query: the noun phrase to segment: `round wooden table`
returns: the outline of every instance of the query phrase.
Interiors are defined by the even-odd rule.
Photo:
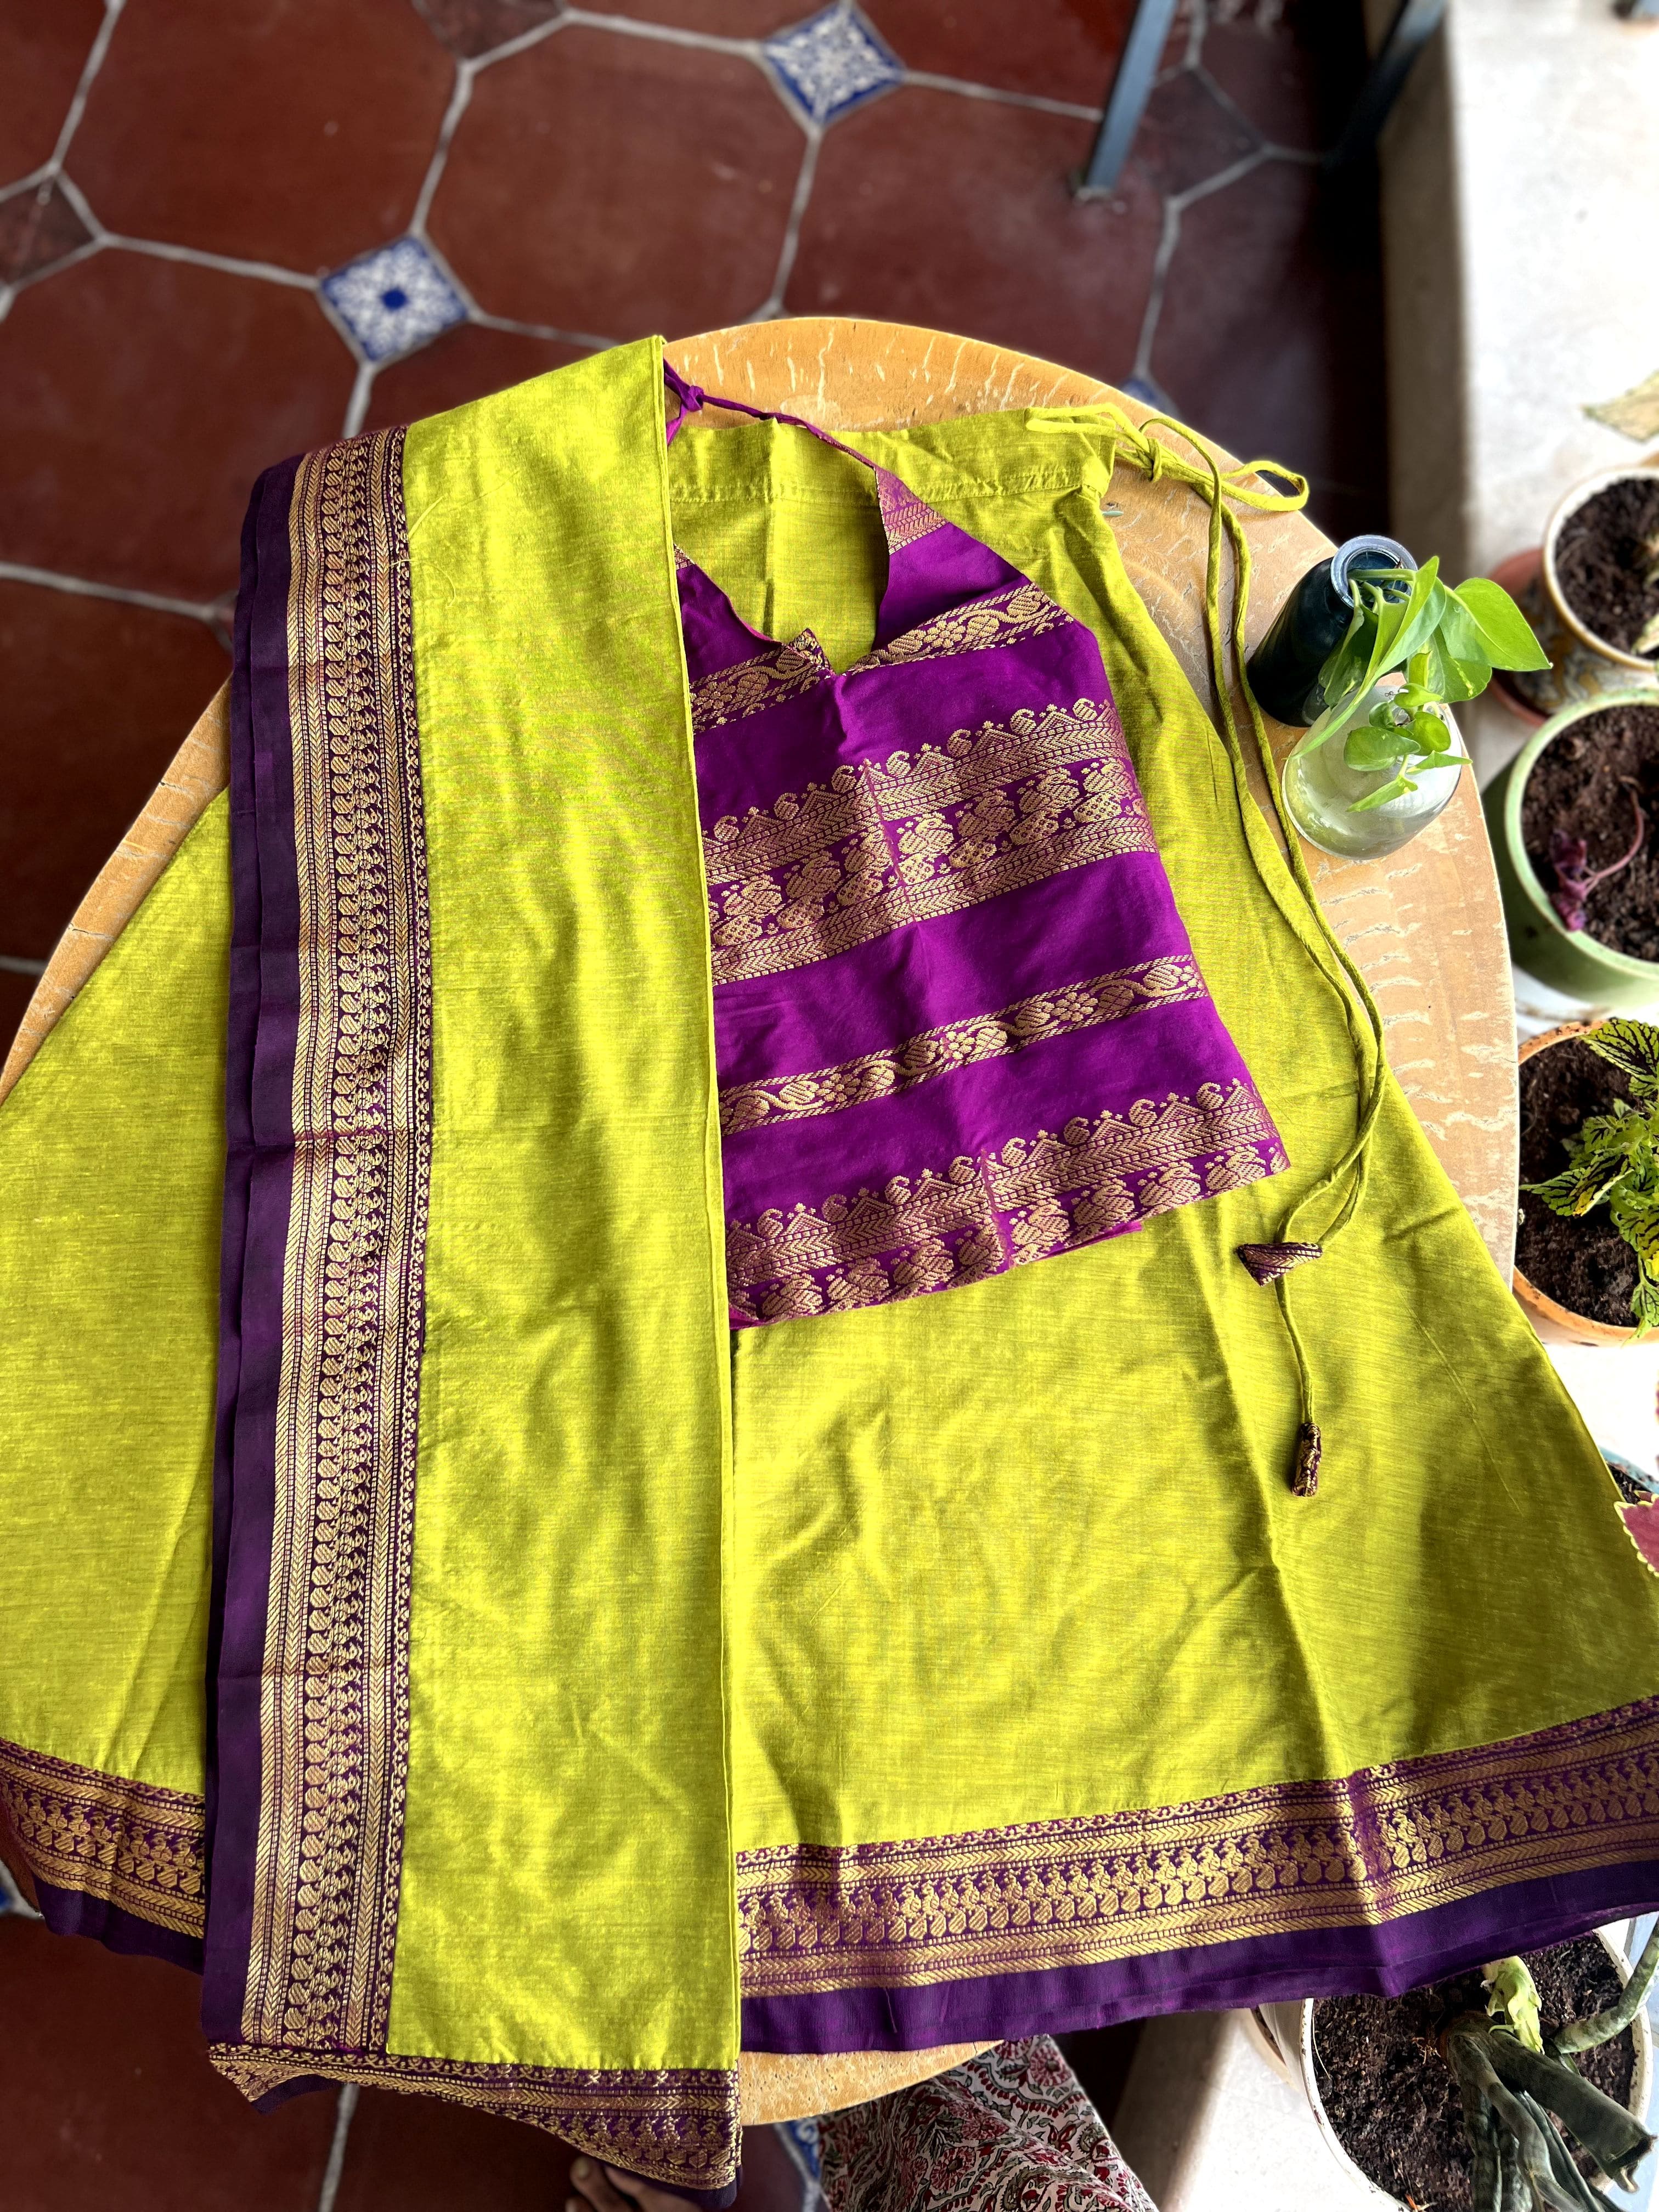
[[[1308,849],[1308,862],[1325,912],[1374,991],[1385,1018],[1390,1062],[1437,1154],[1507,1279],[1512,1266],[1518,1147],[1518,1092],[1510,966],[1495,871],[1472,775],[1437,823],[1400,852],[1372,863],[1345,863]],[[797,414],[842,434],[1021,407],[1114,403],[1139,422],[1152,411],[1109,385],[987,343],[901,325],[824,316],[740,326],[677,342],[668,350],[678,368],[711,392]],[[195,820],[227,781],[227,685],[191,731],[141,815],[88,891],[43,974],[0,1076],[2,1098],[139,904]],[[1215,708],[1202,617],[1208,508],[1180,484],[1151,485],[1127,466],[1114,479],[1115,528],[1128,574],[1206,704]],[[867,2100],[943,2071],[987,2046],[973,2043],[922,2051],[796,2057],[744,2053],[741,2100],[745,2124],[803,2116]],[[1246,635],[1254,644],[1297,578],[1332,547],[1302,515],[1245,515],[1255,578]],[[721,418],[692,417],[688,434],[719,434]],[[1280,759],[1300,732],[1270,724]],[[1257,799],[1274,821],[1252,761]]]

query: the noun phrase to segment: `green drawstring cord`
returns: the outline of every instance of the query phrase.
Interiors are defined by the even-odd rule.
[[[1285,1215],[1273,1244],[1242,1246],[1238,1256],[1256,1281],[1273,1288],[1297,1371],[1301,1414],[1291,1488],[1297,1497],[1315,1495],[1322,1448],[1311,1372],[1290,1299],[1287,1277],[1296,1267],[1317,1259],[1352,1219],[1363,1193],[1368,1148],[1386,1087],[1387,1066],[1381,1013],[1359,969],[1336,938],[1319,904],[1294,826],[1289,819],[1261,712],[1245,677],[1245,624],[1252,561],[1237,507],[1270,514],[1296,512],[1306,503],[1306,481],[1273,462],[1255,461],[1224,472],[1199,436],[1170,416],[1152,416],[1138,426],[1114,405],[1094,409],[1040,410],[1051,422],[1096,428],[1103,414],[1109,425],[1108,480],[1120,453],[1156,484],[1166,477],[1195,489],[1210,507],[1205,605],[1212,678],[1242,805],[1252,805],[1226,669],[1221,599],[1223,535],[1233,549],[1237,577],[1232,628],[1233,658],[1276,817],[1283,834],[1292,878],[1364,1013],[1369,1036],[1356,1019],[1353,1001],[1341,994],[1355,1060],[1360,1103],[1353,1138],[1342,1155]],[[1315,1239],[1297,1238],[1296,1226],[1317,1200],[1345,1182],[1347,1186],[1333,1216]],[[1202,468],[1182,459],[1150,431],[1166,427],[1201,456]],[[1249,482],[1267,471],[1296,487],[1289,495],[1267,492]],[[1247,837],[1261,882],[1278,902],[1278,890],[1263,871],[1254,841]]]

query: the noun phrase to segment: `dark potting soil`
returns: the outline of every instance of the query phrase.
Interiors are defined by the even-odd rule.
[[[1486,1990],[1477,1970],[1395,1999],[1364,1996],[1324,2000],[1315,2006],[1314,2038],[1317,2082],[1329,2118],[1347,2154],[1377,2185],[1400,2199],[1444,2212],[1471,2206],[1471,2165],[1456,2081],[1436,2045],[1440,2031],[1460,2014],[1486,2010]],[[1538,1987],[1546,2037],[1564,2023],[1603,2008],[1616,1998],[1620,1984],[1613,1964],[1597,1940],[1586,1937],[1548,1951],[1522,1954]],[[1583,2076],[1621,2104],[1627,2099],[1635,2075],[1633,2033],[1627,2029],[1612,2042],[1578,2055]]]
[[[1633,1326],[1630,1299],[1638,1281],[1636,1256],[1613,1225],[1605,1206],[1579,1217],[1562,1217],[1522,1187],[1515,1265],[1534,1286],[1575,1313],[1616,1326]],[[1629,1097],[1627,1078],[1577,1039],[1567,1039],[1532,1055],[1520,1066],[1520,1179],[1522,1185],[1546,1181],[1570,1164],[1566,1139],[1592,1115],[1611,1111],[1615,1099]]]
[[[1547,892],[1559,887],[1551,848],[1555,832],[1583,841],[1591,872],[1610,866],[1628,851],[1636,834],[1635,802],[1641,804],[1648,830],[1633,860],[1590,891],[1585,908],[1587,933],[1609,948],[1640,959],[1659,961],[1659,705],[1603,709],[1570,725],[1544,749],[1528,778],[1522,808],[1522,838],[1528,860]]]
[[[1659,478],[1632,477],[1620,479],[1584,501],[1564,523],[1556,541],[1555,564],[1559,586],[1571,608],[1593,635],[1619,650],[1632,653],[1645,624],[1659,610],[1659,581],[1649,582],[1647,571],[1659,566]]]

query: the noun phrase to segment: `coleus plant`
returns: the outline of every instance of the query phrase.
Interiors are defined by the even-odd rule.
[[[1613,1224],[1637,1257],[1638,1279],[1631,1301],[1638,1338],[1659,1322],[1659,1027],[1629,1018],[1613,1018],[1583,1033],[1580,1041],[1627,1076],[1631,1098],[1615,1100],[1611,1113],[1589,1117],[1568,1140],[1569,1165],[1552,1178],[1522,1188],[1540,1197],[1559,1215],[1576,1218],[1604,1203]]]
[[[1462,755],[1452,753],[1453,732],[1439,708],[1474,698],[1486,689],[1495,669],[1540,669],[1550,665],[1524,617],[1505,590],[1486,578],[1473,578],[1455,588],[1439,580],[1437,559],[1431,558],[1416,570],[1392,569],[1350,575],[1354,611],[1344,637],[1321,671],[1320,686],[1328,704],[1296,750],[1310,753],[1344,732],[1344,760],[1356,772],[1389,772],[1388,781],[1352,803],[1351,811],[1366,811],[1417,788],[1415,777],[1429,769],[1462,765]],[[1356,706],[1373,684],[1399,670],[1405,678],[1356,724],[1350,720]]]

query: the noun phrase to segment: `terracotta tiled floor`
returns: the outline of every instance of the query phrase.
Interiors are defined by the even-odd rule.
[[[1377,229],[1368,176],[1335,186],[1318,172],[1363,67],[1357,0],[1187,0],[1132,161],[1111,199],[1073,198],[1133,0],[846,0],[815,16],[803,0],[616,0],[609,11],[514,0],[0,0],[0,1043],[76,901],[222,672],[242,505],[255,473],[286,452],[459,403],[616,341],[790,312],[890,316],[987,337],[1146,389],[1246,455],[1273,454],[1313,478],[1315,516],[1337,535],[1385,521]],[[332,2137],[334,2102],[309,2098],[261,2120],[206,2072],[185,1978],[0,1919],[0,2093],[11,2211],[316,2203]],[[556,2203],[564,2155],[528,2130],[365,2094],[337,2177],[337,2209]],[[212,2165],[219,2196],[173,2185]]]
[[[1186,0],[1132,162],[1110,200],[1077,202],[1068,179],[1085,159],[1133,0],[875,0],[802,18],[799,0],[619,0],[611,13],[509,0],[0,0],[0,1030],[8,1033],[77,896],[222,671],[241,504],[267,461],[342,432],[426,414],[654,328],[673,335],[773,313],[842,312],[919,321],[995,340],[1164,392],[1176,410],[1240,450],[1282,457],[1312,477],[1315,514],[1337,534],[1384,520],[1377,237],[1369,180],[1332,185],[1312,158],[1334,135],[1362,67],[1356,0]]]

